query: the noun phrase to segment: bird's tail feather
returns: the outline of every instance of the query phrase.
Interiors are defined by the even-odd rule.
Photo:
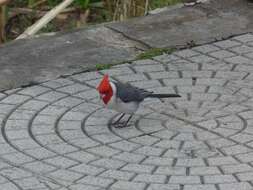
[[[180,95],[176,94],[152,94],[148,95],[148,97],[153,98],[171,98],[182,97]]]

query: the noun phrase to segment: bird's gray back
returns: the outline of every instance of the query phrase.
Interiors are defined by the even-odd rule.
[[[140,102],[144,100],[148,95],[152,94],[152,92],[147,91],[143,89],[138,88],[130,85],[131,84],[126,84],[119,82],[114,82],[115,86],[116,84],[117,91],[116,93],[119,98],[124,102],[132,102],[130,101]]]

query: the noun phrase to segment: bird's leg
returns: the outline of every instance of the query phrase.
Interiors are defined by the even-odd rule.
[[[123,114],[117,119],[118,120],[111,124],[113,124],[114,125],[118,123],[119,123],[120,120],[124,117],[125,113],[121,113]]]
[[[129,117],[122,127],[126,127],[128,123],[133,116],[133,114],[129,116]]]

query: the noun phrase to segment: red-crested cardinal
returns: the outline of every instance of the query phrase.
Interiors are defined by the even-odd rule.
[[[181,97],[180,95],[176,94],[155,94],[152,92],[132,86],[129,84],[127,84],[119,82],[110,81],[108,75],[105,75],[100,83],[97,88],[98,91],[103,102],[106,107],[110,108],[122,113],[122,114],[117,121],[113,123],[114,125],[118,124],[118,127],[123,127],[127,126],[128,123],[131,118],[138,108],[140,103],[146,98],[162,98]],[[120,121],[124,116],[126,114],[131,114],[125,123],[120,125]]]

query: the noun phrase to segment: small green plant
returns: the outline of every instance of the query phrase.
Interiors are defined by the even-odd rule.
[[[95,66],[96,70],[102,70],[109,69],[115,64],[96,64]]]
[[[157,56],[167,53],[165,54],[170,54],[176,50],[175,48],[154,48],[150,49],[138,55],[136,59],[138,60],[143,59],[149,59],[155,56]]]

